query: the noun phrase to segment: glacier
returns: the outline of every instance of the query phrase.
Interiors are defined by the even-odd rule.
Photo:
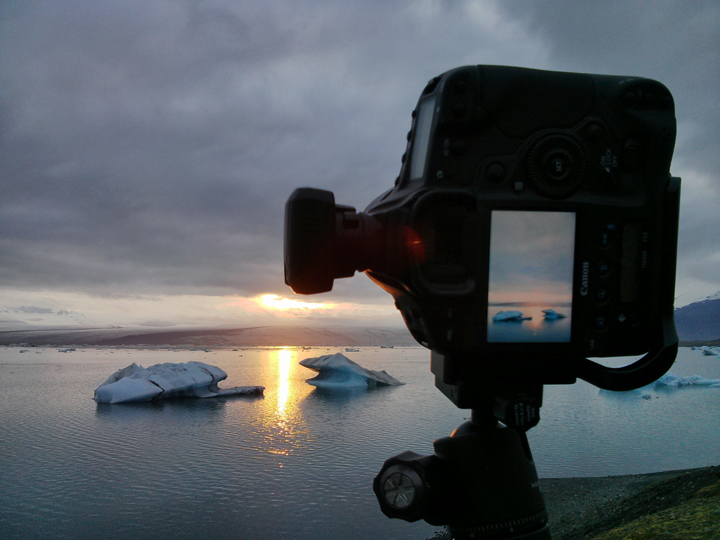
[[[364,368],[341,353],[303,359],[298,363],[307,368],[318,372],[317,376],[305,382],[318,387],[329,388],[365,387],[384,386],[396,386],[405,384],[383,371],[376,371]]]
[[[221,368],[196,361],[190,361],[186,363],[168,363],[158,364],[145,368],[135,363],[117,371],[98,387],[94,393],[94,400],[100,403],[119,403],[146,402],[160,399],[180,397],[194,397],[201,398],[240,395],[262,395],[264,391],[263,386],[249,386],[220,389],[216,383],[227,378],[227,374]]]

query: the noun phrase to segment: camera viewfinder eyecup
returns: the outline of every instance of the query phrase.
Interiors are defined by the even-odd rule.
[[[355,272],[369,269],[381,254],[381,232],[379,222],[366,214],[358,213],[350,206],[336,205],[333,192],[311,188],[297,188],[286,202],[285,215],[284,260],[285,282],[298,294],[316,294],[332,290],[334,279],[352,277]]]

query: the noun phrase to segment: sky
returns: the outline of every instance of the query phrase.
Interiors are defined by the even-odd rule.
[[[570,305],[572,298],[573,270],[575,238],[575,212],[493,211],[491,219],[488,296],[489,304],[518,303],[545,303]],[[553,307],[548,304],[541,307]]]
[[[663,81],[674,94],[679,131],[671,173],[683,178],[676,305],[690,303],[720,290],[720,180],[720,93],[720,3],[716,1],[591,1],[585,0],[507,1],[231,0],[62,0],[0,1],[0,325],[240,326],[274,324],[354,324],[403,325],[390,297],[363,275],[336,281],[332,293],[298,297],[284,284],[282,258],[284,202],[296,186],[310,186],[334,191],[337,202],[361,209],[391,186],[399,170],[411,112],[427,80],[463,64],[500,64],[552,70],[643,76]]]

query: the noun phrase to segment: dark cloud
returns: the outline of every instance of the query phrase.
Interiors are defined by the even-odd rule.
[[[653,77],[667,84],[676,97],[681,130],[675,164],[717,181],[720,124],[717,94],[720,6],[715,2],[673,3],[561,1],[519,2],[341,2],[280,1],[256,2],[192,1],[60,2],[27,0],[0,4],[0,282],[19,289],[44,288],[106,295],[287,293],[282,274],[282,234],[284,202],[295,186],[307,185],[335,190],[338,202],[362,208],[391,184],[398,170],[411,110],[426,80],[457,65],[490,63],[590,72],[623,73]],[[386,296],[366,279],[338,281],[333,299],[378,299]],[[680,251],[687,256],[711,257],[715,248],[701,241]],[[708,216],[685,228],[717,228],[719,218]],[[717,195],[717,184],[705,188]]]

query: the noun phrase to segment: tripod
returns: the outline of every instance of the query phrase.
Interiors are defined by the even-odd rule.
[[[487,406],[472,410],[471,420],[460,425],[450,436],[433,441],[435,455],[421,456],[412,452],[405,452],[387,460],[374,481],[373,487],[383,512],[389,517],[413,521],[423,519],[433,525],[448,525],[454,540],[476,539],[551,540],[544,500],[540,491],[537,474],[525,431],[539,422],[538,401],[516,400],[509,403],[495,398],[487,401]]]

